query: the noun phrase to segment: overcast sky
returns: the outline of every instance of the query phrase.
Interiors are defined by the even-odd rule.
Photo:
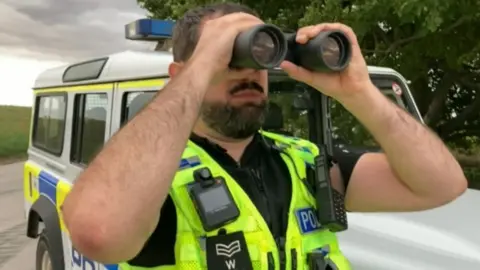
[[[132,48],[153,48],[154,44],[129,41],[124,38],[124,25],[132,21],[146,16],[146,12],[138,7],[136,0],[1,0],[0,5],[0,84],[0,104],[30,105],[31,87],[36,76],[45,68],[117,52]],[[6,96],[13,93],[14,97]]]

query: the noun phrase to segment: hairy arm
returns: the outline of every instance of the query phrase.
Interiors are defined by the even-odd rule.
[[[350,99],[341,101],[344,106],[363,123],[375,138],[383,149],[384,153],[368,153],[363,155],[357,163],[352,173],[346,192],[346,208],[351,211],[411,211],[429,209],[445,204],[461,195],[467,187],[467,181],[460,166],[443,142],[436,135],[406,112],[391,102],[372,84],[369,89],[358,94]]]
[[[63,215],[74,246],[82,253],[92,259],[105,263],[117,263],[134,257],[142,248],[158,222],[161,207],[168,193],[173,178],[178,167],[181,156],[194,124],[198,117],[199,110],[210,80],[203,70],[202,63],[194,62],[177,74],[141,112],[109,140],[103,149],[78,178],[63,206]]]

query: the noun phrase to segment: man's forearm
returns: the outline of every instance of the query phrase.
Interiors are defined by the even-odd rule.
[[[361,93],[354,97],[342,101],[343,105],[363,123],[379,143],[386,155],[390,164],[398,177],[411,191],[419,196],[445,198],[450,194],[462,191],[464,177],[462,169],[442,141],[436,135],[406,112],[391,102],[372,84],[368,90]],[[459,191],[451,189],[459,186]]]
[[[209,83],[209,78],[194,66],[187,66],[159,92],[158,96],[132,120],[115,135],[111,138],[104,148],[79,177],[64,204],[64,215],[68,227],[73,229],[80,238],[83,234],[78,230],[87,230],[94,234],[97,242],[89,245],[99,245],[118,246],[116,252],[131,255],[132,245],[143,245],[158,220],[161,207],[169,191],[171,182],[178,167],[180,158],[195,122],[205,93]],[[100,259],[110,256],[103,254]],[[130,250],[121,251],[122,247]],[[88,221],[82,218],[89,217]]]

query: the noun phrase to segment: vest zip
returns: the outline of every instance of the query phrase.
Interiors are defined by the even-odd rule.
[[[273,222],[271,217],[270,210],[270,204],[269,204],[264,185],[257,171],[251,168],[249,168],[248,171],[252,178],[254,179],[258,189],[260,191],[263,204],[266,206],[266,210],[267,210],[265,214],[266,216],[267,223]]]
[[[267,212],[265,213],[267,216],[267,220],[271,222],[275,222],[271,218],[270,211],[270,207],[266,193],[264,185],[260,176],[256,170],[250,168],[248,170],[252,177],[254,178],[261,195],[264,204],[267,208]],[[278,237],[280,238],[274,239],[277,246],[279,258],[279,270],[286,270],[286,259],[285,244],[286,240],[285,237]],[[275,269],[275,262],[271,253],[269,251],[268,258],[269,269]]]
[[[286,254],[285,250],[286,238],[284,237],[280,237],[276,239],[276,242],[278,250],[279,256],[280,270],[285,270],[286,268]]]

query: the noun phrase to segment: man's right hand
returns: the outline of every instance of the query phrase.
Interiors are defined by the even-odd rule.
[[[228,66],[231,60],[234,43],[238,34],[251,28],[257,25],[264,24],[262,20],[252,15],[245,13],[234,13],[211,19],[207,19],[200,30],[200,35],[197,46],[188,62],[200,62],[203,68],[201,72],[205,72],[205,75],[210,76],[212,84],[223,79],[227,76],[232,77],[243,76],[252,70],[244,70],[231,72]]]

